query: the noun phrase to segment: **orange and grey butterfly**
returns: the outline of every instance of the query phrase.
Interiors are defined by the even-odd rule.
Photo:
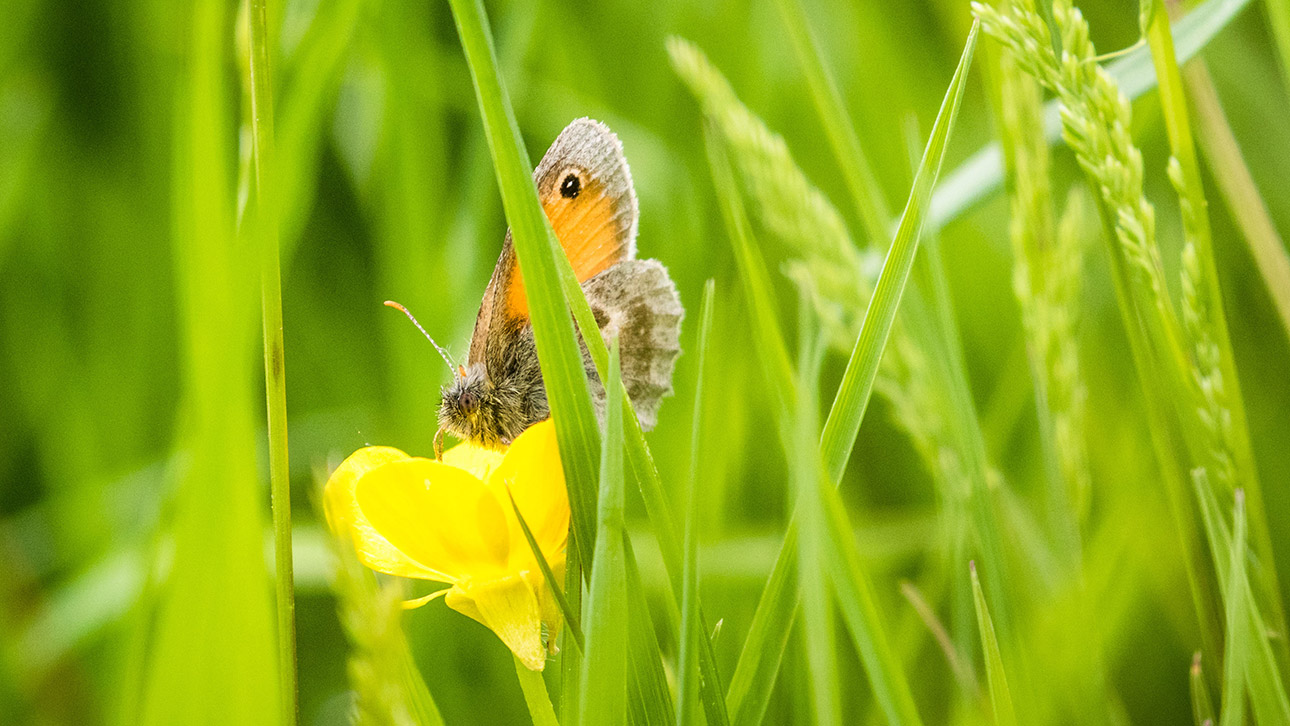
[[[618,138],[601,123],[585,118],[572,121],[553,143],[534,172],[539,199],[586,295],[604,336],[619,335],[624,382],[643,426],[653,427],[661,398],[671,392],[671,375],[679,350],[679,330],[683,312],[674,284],[660,262],[634,260],[638,210],[630,173]],[[508,230],[499,261],[484,293],[469,350],[467,364],[458,368],[453,383],[444,389],[439,415],[441,430],[489,446],[506,445],[530,425],[550,415],[533,339],[523,281]],[[598,408],[603,414],[604,392],[584,345],[584,361]]]

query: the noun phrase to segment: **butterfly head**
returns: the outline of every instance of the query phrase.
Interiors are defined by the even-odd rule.
[[[513,437],[507,422],[511,417],[506,412],[515,407],[515,402],[510,401],[505,391],[498,389],[487,377],[485,366],[481,361],[465,366],[458,366],[452,383],[442,389],[442,397],[438,415],[440,429],[448,432],[459,438],[484,446],[495,448],[509,444]]]

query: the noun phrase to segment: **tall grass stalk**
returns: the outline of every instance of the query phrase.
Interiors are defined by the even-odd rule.
[[[698,561],[698,524],[701,518],[698,490],[700,451],[703,429],[704,389],[708,343],[714,314],[715,282],[710,278],[705,284],[701,309],[697,348],[696,379],[690,437],[690,460],[685,489],[684,558],[679,652],[677,659],[677,687],[676,704],[678,726],[692,726],[699,723],[697,716],[698,700],[698,639],[706,639],[708,635],[699,629],[698,597],[699,574]]]
[[[622,429],[623,413],[618,343],[616,339],[610,349],[609,374],[606,380],[606,426],[601,457],[598,529],[603,536],[598,537],[594,557],[590,564],[591,575],[587,605],[587,644],[583,664],[581,700],[579,710],[581,723],[610,726],[625,723],[627,694],[626,662],[627,648],[627,609],[635,605],[627,601],[624,543],[625,529],[623,517],[624,501]]]
[[[235,133],[227,108],[228,4],[211,0],[194,4],[185,16],[191,25],[177,85],[173,159],[174,253],[181,347],[183,396],[177,446],[188,454],[176,482],[171,527],[173,550],[157,603],[140,712],[130,719],[132,723],[163,724],[220,721],[232,723],[276,723],[281,719],[275,663],[272,604],[264,560],[264,525],[256,467],[251,322],[254,313],[255,269],[243,263],[254,251],[235,233],[234,186],[230,175],[235,157],[228,143]]]
[[[260,257],[261,309],[267,411],[268,453],[274,535],[279,697],[282,716],[288,726],[295,724],[298,712],[294,586],[284,350],[278,228],[278,200],[276,195],[273,98],[267,32],[267,0],[251,0],[248,21],[250,25],[249,65],[250,71],[251,133],[254,161],[256,204],[255,225]]]
[[[1256,551],[1267,560],[1258,575],[1269,620],[1284,633],[1286,623],[1260,481],[1249,436],[1249,428],[1227,322],[1213,249],[1212,234],[1182,75],[1175,57],[1173,38],[1164,0],[1155,0],[1146,6],[1150,9],[1145,30],[1155,63],[1164,116],[1172,153],[1168,175],[1179,193],[1185,243],[1184,256],[1194,256],[1194,264],[1183,263],[1184,287],[1191,286],[1195,293],[1183,297],[1184,324],[1192,317],[1188,332],[1192,342],[1192,375],[1201,381],[1201,394],[1209,408],[1201,417],[1211,431],[1211,460],[1205,463],[1218,475],[1220,468],[1231,465],[1236,482],[1244,489]],[[1282,665],[1290,667],[1290,650],[1282,647]]]
[[[871,304],[866,314],[867,321],[876,309],[885,311],[875,324],[861,328],[861,337],[870,336],[868,345],[856,347],[870,357],[859,358],[870,371],[867,385],[856,387],[857,357],[853,354],[839,399],[834,400],[834,408],[854,423],[854,431],[830,437],[828,425],[821,448],[830,480],[837,482],[848,454],[870,393],[879,358],[894,320],[895,305],[908,274],[920,224],[962,91],[976,36],[974,27],[943,103],[907,207],[899,235],[878,282],[883,294],[874,293],[877,300],[887,300],[887,307]],[[758,607],[733,678],[728,703],[736,723],[758,722],[765,709],[770,685],[787,640],[764,631],[768,628],[781,628],[794,617],[797,603],[796,593],[786,586],[795,560],[782,549]],[[754,308],[771,309],[769,283],[762,264],[758,263],[725,156],[709,144],[710,162],[746,289]],[[738,113],[740,109],[728,87],[695,49],[675,41],[670,48],[676,68],[706,104],[713,93],[719,98],[708,111],[723,121],[722,113]],[[782,340],[773,327],[774,315],[754,319],[754,329],[767,378],[781,411],[787,407],[794,388]],[[790,523],[784,548],[797,546],[797,525]],[[780,429],[787,446],[793,446],[790,433]],[[847,389],[851,385],[849,401],[840,403]],[[816,203],[816,209],[827,209],[827,203]],[[799,187],[798,193],[813,198]]]
[[[1212,177],[1229,210],[1231,218],[1246,241],[1272,303],[1280,319],[1285,335],[1290,339],[1290,254],[1253,179],[1227,117],[1211,76],[1203,60],[1194,60],[1182,70],[1187,90],[1197,121],[1197,137],[1203,158],[1212,171]]]
[[[596,486],[600,435],[573,326],[559,280],[556,260],[564,255],[539,204],[528,156],[497,68],[496,56],[481,0],[449,0],[476,93],[512,239],[525,285],[533,331],[569,491],[576,545],[584,562],[590,562],[595,542]]]
[[[1213,595],[1184,481],[1193,461],[1204,461],[1213,439],[1197,414],[1203,404],[1198,398],[1180,324],[1168,295],[1159,249],[1156,243],[1154,210],[1144,197],[1142,157],[1129,136],[1129,104],[1107,72],[1097,65],[1086,22],[1068,0],[1059,0],[1053,12],[1064,38],[1064,54],[1060,60],[1048,49],[1047,29],[1030,0],[1025,0],[1004,14],[976,2],[972,7],[990,34],[1003,42],[1020,66],[1059,96],[1066,139],[1098,195],[1099,211],[1107,228],[1112,276],[1146,404],[1152,438],[1164,476],[1165,490],[1174,513],[1188,575],[1206,649],[1214,648],[1221,640]]]
[[[1068,200],[1061,231],[1054,220],[1048,147],[1042,133],[1042,107],[1038,83],[1024,74],[1009,54],[999,54],[999,76],[1001,96],[1000,127],[1010,189],[1010,233],[1014,256],[1013,288],[1021,308],[1023,326],[1039,418],[1042,452],[1049,484],[1049,518],[1067,542],[1068,555],[1078,548],[1078,527],[1072,527],[1068,521],[1082,519],[1088,508],[1090,481],[1084,437],[1084,391],[1075,339],[1082,263],[1082,197],[1073,193]]]

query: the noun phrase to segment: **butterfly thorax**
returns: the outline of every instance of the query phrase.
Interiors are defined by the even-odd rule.
[[[507,446],[526,428],[547,415],[544,392],[539,385],[538,390],[542,393],[540,402],[534,400],[532,387],[520,387],[511,380],[494,381],[489,378],[483,362],[477,362],[458,371],[453,383],[443,389],[441,403],[438,415],[440,428],[461,439],[492,448]]]

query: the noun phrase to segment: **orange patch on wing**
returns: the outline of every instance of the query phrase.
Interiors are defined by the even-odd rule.
[[[624,259],[627,252],[627,234],[620,234],[618,221],[614,217],[614,204],[598,186],[585,187],[576,198],[565,198],[556,190],[542,200],[544,210],[579,282],[584,282]],[[510,317],[528,318],[529,310],[517,258],[513,258],[506,300],[506,311]]]

